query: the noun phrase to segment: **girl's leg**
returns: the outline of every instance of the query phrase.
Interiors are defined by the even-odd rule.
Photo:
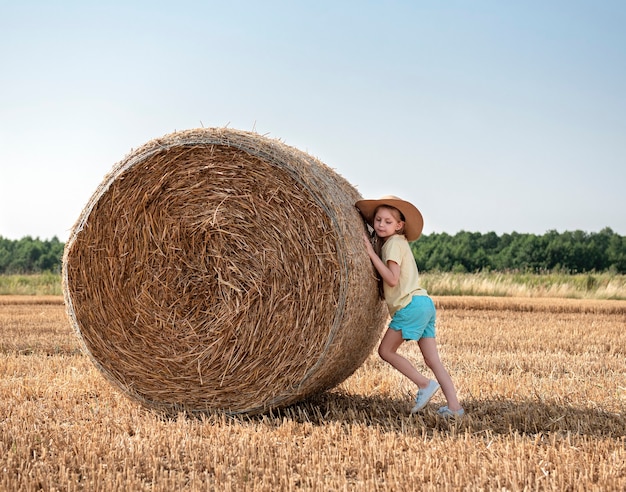
[[[425,364],[431,369],[440,385],[448,403],[448,408],[453,411],[458,410],[462,408],[459,402],[455,388],[451,378],[440,359],[435,338],[422,338],[417,342],[423,355]]]
[[[419,373],[411,363],[404,357],[397,353],[397,350],[404,340],[403,340],[401,331],[398,331],[388,328],[379,346],[378,352],[381,358],[387,362],[421,388],[426,388],[431,380]]]

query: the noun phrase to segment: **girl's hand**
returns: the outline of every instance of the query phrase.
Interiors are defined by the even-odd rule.
[[[376,254],[374,250],[372,245],[371,240],[367,233],[364,230],[363,235],[366,250],[371,258],[372,254]]]
[[[382,278],[385,283],[392,287],[398,284],[400,273],[400,267],[396,262],[389,260],[386,265],[375,251],[368,235],[363,231],[363,236],[366,249],[372,263]]]

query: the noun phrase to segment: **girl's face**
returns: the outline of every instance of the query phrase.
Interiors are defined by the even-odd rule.
[[[392,208],[381,206],[375,212],[373,224],[376,234],[381,238],[387,238],[401,231],[404,226],[404,222],[400,219],[400,215],[398,211]]]

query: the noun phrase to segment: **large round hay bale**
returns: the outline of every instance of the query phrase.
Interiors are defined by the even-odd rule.
[[[372,351],[386,320],[386,310],[378,296],[377,283],[362,241],[363,223],[353,204],[361,195],[343,178],[312,156],[277,141],[252,133],[220,128],[177,132],[149,142],[115,165],[84,208],[67,241],[63,262],[63,290],[69,318],[90,357],[107,378],[133,398],[150,407],[168,411],[218,411],[253,413],[291,404],[336,385],[352,374]]]

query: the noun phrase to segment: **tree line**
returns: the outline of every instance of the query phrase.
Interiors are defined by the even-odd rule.
[[[64,245],[56,236],[49,240],[43,240],[29,236],[24,237],[18,240],[12,240],[0,236],[0,274],[26,274],[48,272],[60,273],[61,268]]]
[[[549,231],[543,235],[512,233],[499,236],[493,232],[485,234],[462,231],[454,235],[443,233],[424,235],[411,245],[418,267],[423,271],[463,272],[498,271],[550,272],[557,271],[568,273],[603,272],[626,273],[626,236],[619,236],[608,227],[597,233],[588,233],[581,231],[565,232]]]
[[[587,233],[582,231],[566,232],[549,231],[543,235],[516,233],[497,235],[494,231],[485,234],[462,231],[453,235],[442,233],[424,235],[410,245],[420,271],[464,272],[493,271],[512,271],[541,272],[558,271],[570,273],[603,272],[626,273],[626,236],[620,236],[607,227],[597,233]],[[46,272],[60,273],[64,244],[56,237],[46,241],[28,236],[18,240],[11,240],[0,236],[0,274],[26,274]]]

